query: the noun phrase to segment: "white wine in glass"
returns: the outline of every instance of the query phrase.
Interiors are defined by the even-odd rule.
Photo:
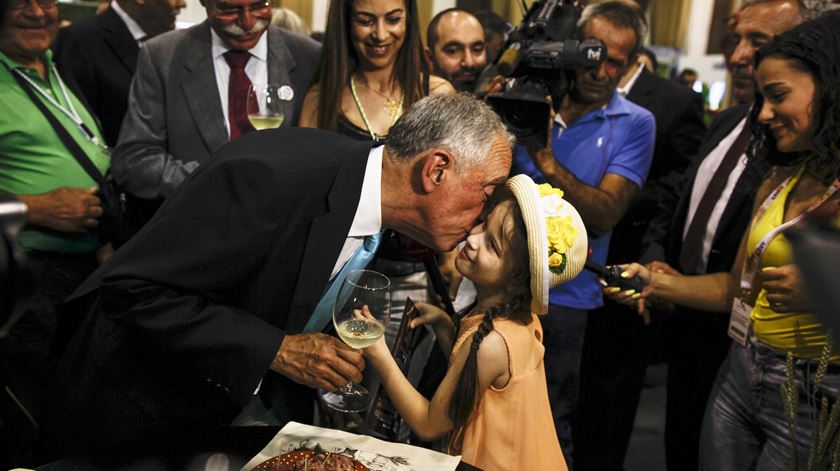
[[[384,274],[368,270],[353,270],[348,273],[339,290],[333,309],[333,321],[339,337],[348,345],[354,348],[364,348],[372,345],[382,337],[390,318],[391,304],[390,281]],[[320,391],[322,400],[330,408],[347,413],[362,412],[370,406],[370,396],[366,389],[351,382],[336,391]]]
[[[284,118],[284,112],[285,100],[281,97],[280,86],[273,84],[252,84],[249,91],[248,100],[248,119],[252,126],[257,130],[276,128],[282,125]]]

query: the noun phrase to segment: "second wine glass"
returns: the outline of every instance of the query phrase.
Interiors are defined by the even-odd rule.
[[[364,348],[372,345],[382,337],[390,319],[391,304],[390,281],[384,274],[368,270],[354,270],[349,272],[338,292],[333,309],[333,321],[339,337],[348,345],[354,348]],[[335,410],[348,413],[365,411],[369,406],[370,398],[366,389],[351,382],[344,387],[332,392],[323,391],[321,396],[325,404]]]
[[[284,120],[284,114],[285,100],[282,93],[282,87],[275,84],[252,84],[249,91],[248,98],[248,118],[250,123],[256,130],[260,130],[280,127]]]

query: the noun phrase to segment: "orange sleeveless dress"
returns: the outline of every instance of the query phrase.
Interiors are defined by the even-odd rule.
[[[502,336],[508,349],[510,380],[503,388],[490,387],[482,393],[480,401],[462,432],[463,439],[460,453],[464,462],[476,466],[485,471],[508,470],[549,470],[566,471],[567,468],[555,430],[549,403],[543,361],[544,351],[541,325],[537,316],[532,313],[532,322],[526,325],[507,319],[494,319],[494,329]],[[461,332],[453,348],[451,358],[455,358],[461,347],[469,348],[469,343],[463,344],[477,329],[484,317],[479,315],[461,320]]]

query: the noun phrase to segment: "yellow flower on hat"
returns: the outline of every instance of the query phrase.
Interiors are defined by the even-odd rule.
[[[557,188],[552,187],[549,183],[545,183],[537,185],[541,197],[548,196],[554,194],[561,198],[564,196],[564,192]]]
[[[564,261],[564,256],[560,253],[555,252],[550,255],[548,260],[550,268],[559,268],[563,265]]]
[[[563,208],[566,203],[562,198],[564,192],[547,184],[537,185],[542,201],[543,211],[545,219],[548,242],[549,268],[552,272],[561,273],[566,269],[566,253],[574,244],[578,231],[574,224],[572,217],[568,215],[561,216],[564,212]]]
[[[572,247],[577,236],[577,230],[574,226],[571,216],[564,216],[562,217],[550,217],[546,219],[547,227],[547,231],[550,248],[558,252],[563,253]]]

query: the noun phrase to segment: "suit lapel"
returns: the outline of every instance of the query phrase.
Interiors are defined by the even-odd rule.
[[[103,40],[114,53],[119,60],[133,76],[135,70],[139,48],[136,41],[121,18],[112,9],[108,9],[100,15],[100,19]]]
[[[753,178],[756,178],[752,174],[756,169],[754,165],[748,164],[737,181],[728,201],[720,220],[715,235],[716,240],[721,232],[725,229],[746,199],[756,190],[755,186],[747,183]],[[726,129],[726,133],[721,136],[718,141],[730,133],[746,114],[749,108],[745,107],[743,113],[733,114],[732,124],[727,123]]]
[[[687,186],[683,192],[674,213],[671,223],[673,234],[670,238],[668,253],[671,260],[678,260],[679,252],[681,248],[683,235],[685,228],[687,214],[698,170],[703,161],[734,128],[744,116],[749,107],[747,107],[742,111],[734,111],[716,126],[712,128],[698,150],[697,157],[692,162],[686,173],[685,182]],[[732,193],[719,223],[715,238],[733,215],[736,208],[745,195],[744,191],[740,190],[744,175],[742,174]]]
[[[268,31],[268,58],[267,63],[268,83],[283,86],[290,86],[293,90],[290,74],[296,67],[296,63],[291,53],[286,46],[282,39],[281,33],[272,26]],[[291,125],[293,112],[294,112],[291,99],[282,101],[284,114],[287,118],[282,125]],[[297,98],[302,101],[302,96]],[[292,92],[298,93],[297,89]]]
[[[648,110],[653,97],[655,91],[649,78],[650,73],[644,67],[643,69],[627,96],[627,99],[636,104]]]
[[[225,125],[217,83],[211,50],[210,29],[208,23],[204,23],[190,32],[189,47],[179,49],[186,54],[184,65],[187,72],[181,86],[186,101],[200,134],[211,154],[217,150],[230,139]]]
[[[288,318],[285,327],[286,332],[294,334],[301,332],[323,293],[354,218],[361,193],[361,189],[370,148],[370,143],[358,143],[342,159],[337,176],[327,199],[328,211],[314,220],[310,228]]]

